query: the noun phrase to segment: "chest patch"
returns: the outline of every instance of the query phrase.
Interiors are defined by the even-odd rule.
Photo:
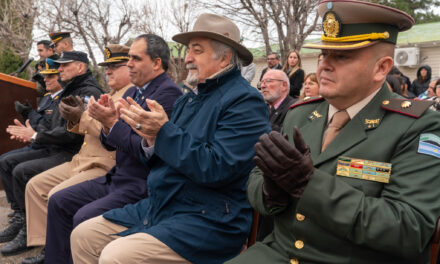
[[[337,163],[337,168],[336,175],[353,178],[357,178],[359,179],[380,182],[384,183],[388,183],[390,178],[392,165],[389,163],[366,160],[347,157],[339,157]]]
[[[440,137],[430,133],[425,133],[420,135],[418,150],[418,153],[424,154],[436,157],[436,158],[440,158]]]

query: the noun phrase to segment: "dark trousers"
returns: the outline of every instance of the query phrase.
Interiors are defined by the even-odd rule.
[[[73,154],[65,151],[55,151],[48,148],[34,149],[30,148],[25,151],[21,151],[6,155],[5,157],[0,160],[0,176],[5,186],[5,191],[10,202],[20,210],[25,211],[25,191],[26,183],[34,176],[51,168],[72,159]]]
[[[32,149],[31,145],[28,145],[22,148],[15,149],[5,153],[0,156],[0,160],[1,160],[12,154],[17,153],[28,151]],[[12,193],[12,192],[5,191],[7,200],[10,204],[12,209],[15,211],[19,210],[18,204],[13,201],[13,197],[11,197]],[[11,182],[6,179],[3,179],[3,177],[1,173],[0,175],[0,180],[1,180],[5,190],[12,190]]]
[[[128,189],[117,189],[111,184],[100,183],[99,178],[98,179],[80,183],[71,187],[61,190],[53,194],[49,200],[48,207],[47,226],[45,252],[45,264],[73,263],[70,248],[70,235],[73,229],[82,222],[89,219],[100,215],[109,210],[122,207],[127,204],[136,202],[146,196],[135,197],[131,194],[127,195],[129,193],[133,193]]]

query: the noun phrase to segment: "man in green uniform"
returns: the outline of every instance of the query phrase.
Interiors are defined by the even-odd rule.
[[[409,29],[414,23],[411,17],[398,10],[371,3],[351,0],[323,0],[318,7],[323,20],[322,42],[307,45],[308,48],[322,49],[323,58],[318,67],[318,78],[322,97],[300,102],[292,106],[285,119],[282,132],[287,138],[277,132],[263,135],[255,146],[257,154],[254,159],[257,166],[252,172],[248,184],[248,198],[251,204],[258,212],[275,216],[274,231],[261,243],[256,244],[228,263],[357,263],[428,263],[430,242],[440,210],[440,115],[428,109],[429,102],[402,99],[388,90],[384,83],[387,74],[393,65],[393,54],[398,32]]]

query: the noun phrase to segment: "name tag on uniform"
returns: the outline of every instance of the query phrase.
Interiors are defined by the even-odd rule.
[[[337,170],[336,174],[340,176],[354,178],[385,183],[389,183],[390,176],[391,172],[391,164],[389,163],[379,162],[368,160],[359,159],[347,157],[339,157],[337,163]]]

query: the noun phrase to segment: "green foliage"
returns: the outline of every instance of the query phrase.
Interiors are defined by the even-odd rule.
[[[411,15],[414,19],[417,24],[422,23],[435,22],[440,21],[440,15],[436,15],[433,11],[433,7],[440,7],[440,0],[371,0],[373,2],[396,8],[405,12]]]
[[[19,56],[13,53],[13,52],[10,48],[6,47],[0,52],[0,72],[7,74],[11,73],[19,69],[22,64],[22,62]],[[24,71],[17,76],[24,79],[28,79],[28,77],[25,71]]]

